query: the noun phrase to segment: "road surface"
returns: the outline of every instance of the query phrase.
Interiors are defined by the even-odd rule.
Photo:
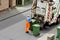
[[[56,34],[56,27],[59,25],[49,28],[50,29],[45,29],[40,31],[41,35],[40,35],[37,37],[33,36],[32,32],[30,30],[30,33],[28,34],[25,33],[25,22],[27,15],[31,15],[31,11],[31,10],[24,13],[18,15],[8,19],[1,22],[0,23],[0,40],[36,40],[41,37],[46,33],[52,33]]]

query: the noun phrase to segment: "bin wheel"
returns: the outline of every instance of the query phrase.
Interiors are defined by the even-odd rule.
[[[49,25],[49,22],[46,22],[43,26],[44,29],[48,29],[45,27],[51,27],[51,25]]]
[[[40,35],[40,33],[36,34],[38,35],[33,35],[36,37]]]
[[[40,30],[43,30],[45,26],[44,25],[43,23],[40,28]]]
[[[40,30],[43,30],[45,28],[41,27],[40,26]]]

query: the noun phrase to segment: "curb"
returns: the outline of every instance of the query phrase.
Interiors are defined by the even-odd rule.
[[[8,17],[0,20],[0,22],[1,22],[10,18],[18,15],[28,11],[32,9],[31,8],[29,9],[28,9],[22,12],[16,14]]]

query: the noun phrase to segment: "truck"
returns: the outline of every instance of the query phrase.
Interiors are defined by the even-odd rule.
[[[55,3],[56,2],[46,2],[45,0],[45,3],[44,2],[40,2],[43,3],[45,4],[45,6],[45,7],[40,8],[41,7],[41,4],[40,7],[38,6],[37,5],[37,0],[33,0],[32,7],[32,11],[31,18],[36,20],[37,23],[41,25],[41,29],[46,28],[44,27],[49,26],[53,24],[58,24],[59,14],[59,3],[55,6],[54,7]],[[44,6],[43,4],[42,7],[43,6]]]

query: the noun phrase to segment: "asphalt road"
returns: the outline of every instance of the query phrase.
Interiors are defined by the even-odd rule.
[[[41,37],[47,33],[52,33],[56,34],[56,27],[59,26],[60,26],[60,23],[59,25],[55,25],[50,28],[46,29],[40,31],[41,34],[37,37],[33,36],[32,32],[30,30],[30,33],[28,34],[25,33],[25,22],[27,15],[31,15],[31,11],[31,10],[24,13],[17,15],[8,19],[1,22],[0,23],[0,40],[36,40]]]

